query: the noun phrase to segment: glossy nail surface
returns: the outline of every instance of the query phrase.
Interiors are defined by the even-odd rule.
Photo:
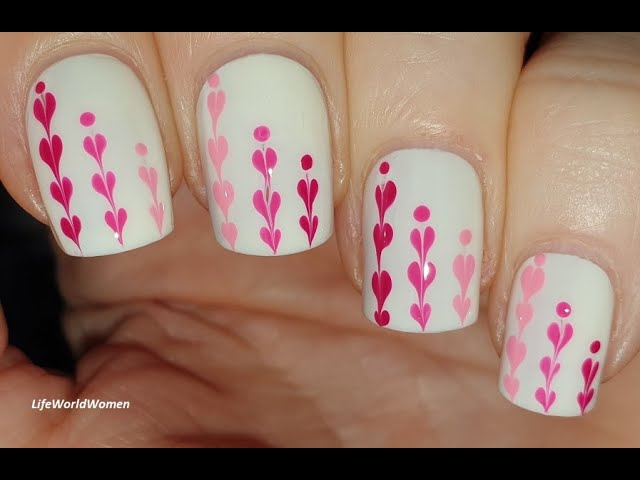
[[[524,262],[514,280],[507,317],[505,340],[499,383],[500,392],[511,402],[525,409],[548,415],[567,416],[583,415],[592,409],[595,405],[610,333],[613,310],[613,290],[608,277],[604,271],[592,262],[572,255],[547,253],[538,255]]]
[[[365,282],[363,286],[364,313],[371,321],[382,327],[409,332],[436,332],[459,329],[470,325],[477,320],[483,229],[483,213],[481,188],[475,171],[468,162],[453,154],[439,150],[423,149],[399,150],[386,156],[375,165],[368,178],[363,199],[363,239],[365,258]]]
[[[110,56],[98,54],[67,57],[45,70],[30,91],[26,115],[26,122],[30,151],[37,179],[53,232],[63,251],[72,256],[93,256],[115,254],[143,246],[161,239],[173,230],[171,194],[163,144],[154,111],[146,91],[137,76],[122,62]]]
[[[197,110],[200,150],[215,238],[224,248],[246,254],[266,256],[291,254],[314,248],[329,239],[333,231],[332,162],[328,116],[322,91],[314,76],[304,67],[291,59],[277,55],[258,54],[240,58],[226,64],[211,75],[200,94]]]

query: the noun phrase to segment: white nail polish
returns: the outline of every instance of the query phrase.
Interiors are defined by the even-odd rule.
[[[592,262],[571,255],[559,254],[540,254],[524,262],[514,279],[508,312],[499,383],[500,392],[511,402],[525,409],[544,414],[559,416],[580,416],[591,410],[595,405],[610,333],[613,310],[613,290],[607,274]]]
[[[483,213],[481,189],[476,172],[469,163],[452,153],[429,149],[410,149],[393,152],[379,161],[368,177],[363,199],[363,242],[365,255],[363,297],[365,315],[377,325],[391,329],[409,332],[439,332],[463,328],[475,322],[477,318],[483,239]]]
[[[166,236],[173,228],[171,195],[163,145],[155,114],[146,91],[138,78],[124,63],[110,56],[99,54],[89,54],[66,58],[45,70],[30,91],[26,114],[27,133],[31,155],[38,183],[54,234],[63,251],[72,256],[95,256],[119,253],[149,244]]]
[[[210,211],[216,239],[224,248],[245,254],[269,256],[297,253],[320,245],[330,238],[333,230],[332,164],[328,118],[323,93],[314,76],[299,63],[278,55],[258,54],[240,58],[224,65],[211,76],[201,90],[197,110],[199,140]]]

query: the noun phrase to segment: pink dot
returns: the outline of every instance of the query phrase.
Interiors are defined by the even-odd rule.
[[[268,127],[264,126],[260,126],[255,129],[253,134],[255,139],[260,142],[266,142],[270,137],[270,131]]]
[[[564,318],[568,317],[571,313],[571,306],[566,302],[562,302],[558,303],[556,308],[556,312],[559,317]]]
[[[40,81],[41,82],[38,82],[35,88],[36,93],[39,94],[43,93],[46,87],[46,85],[44,82]]]
[[[135,146],[135,150],[136,152],[139,156],[143,156],[147,155],[148,151],[147,147],[145,144],[141,143],[137,143]]]
[[[302,168],[306,171],[312,168],[313,162],[311,155],[307,154],[301,158],[301,164]]]
[[[545,255],[543,254],[539,254],[534,257],[534,262],[536,266],[540,267],[544,265],[545,261]]]
[[[470,230],[469,229],[465,229],[463,230],[462,230],[459,236],[459,240],[462,245],[466,246],[470,243],[472,238],[472,234]]]
[[[382,174],[386,174],[388,173],[390,168],[388,162],[384,161],[386,162],[382,162],[379,168],[380,173]]]
[[[599,341],[597,340],[593,342],[592,343],[590,346],[590,350],[592,354],[594,354],[598,353],[601,347],[601,345]]]
[[[82,126],[88,127],[92,126],[95,122],[95,116],[93,113],[89,112],[84,112],[80,117],[80,122]]]
[[[414,211],[413,215],[415,219],[419,222],[425,222],[429,219],[430,215],[430,211],[429,208],[424,205],[419,205]]]
[[[208,81],[209,86],[212,88],[216,88],[219,84],[219,78],[217,74],[215,73],[213,74],[212,74]]]

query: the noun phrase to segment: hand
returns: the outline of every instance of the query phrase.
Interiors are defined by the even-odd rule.
[[[639,444],[640,421],[633,415],[640,396],[638,361],[629,362],[638,349],[635,254],[638,250],[636,146],[640,112],[636,107],[635,35],[571,34],[549,35],[522,71],[522,57],[527,34],[81,34],[5,33],[0,45],[0,89],[10,103],[0,110],[0,178],[19,204],[38,219],[51,223],[66,254],[58,250],[60,287],[68,305],[64,329],[78,360],[74,379],[42,371],[6,342],[6,326],[0,321],[0,446],[626,446]],[[304,64],[320,79],[327,102],[332,148],[335,237],[303,254],[254,256],[230,252],[213,239],[206,195],[213,187],[215,168],[200,170],[197,98],[212,71],[249,51],[285,54]],[[95,95],[106,100],[71,127],[63,122],[65,92],[57,91],[56,119],[49,136],[36,117],[23,129],[25,112],[31,116],[36,81],[47,83],[40,95],[54,90],[56,77],[42,75],[45,68],[68,55],[99,51],[124,57],[144,82],[159,122],[170,178],[175,229],[161,241],[125,252],[127,243],[149,235],[125,200],[146,201],[156,222],[162,197],[164,166],[156,163],[159,195],[151,195],[152,143],[114,160],[118,134],[145,133],[130,126],[108,133],[104,160],[97,134],[107,130],[113,92],[100,89]],[[426,259],[436,264],[435,280],[414,290],[393,268],[417,252],[390,244],[377,268],[392,271],[395,286],[383,306],[392,317],[383,328],[375,324],[374,309],[362,309],[363,296],[372,302],[372,226],[379,221],[373,194],[376,184],[366,179],[394,178],[400,192],[440,191],[429,208],[436,239]],[[581,414],[571,381],[581,382],[579,350],[589,331],[602,335],[602,348],[591,357],[599,366],[593,385],[604,375],[595,410],[582,418],[569,420],[532,413],[513,405],[498,392],[514,358],[505,354],[502,372],[499,359],[505,340],[517,335],[515,313],[518,303],[535,309],[519,341],[526,343],[528,357],[517,370],[521,393],[540,382],[545,398],[514,401],[522,407]],[[456,316],[450,308],[453,296],[432,294],[455,267],[444,261],[443,245],[461,246],[441,233],[463,215],[485,232],[459,244],[472,250],[484,236],[465,298],[481,304],[477,323],[448,333],[404,333],[393,330],[430,330]],[[379,160],[408,147],[442,149],[461,157],[478,173],[477,187],[484,209],[463,202],[473,197],[475,183],[436,182],[421,170],[428,160],[390,161],[392,172],[383,174]],[[129,410],[32,410],[32,399],[85,398],[130,402]],[[224,171],[233,176],[237,162],[246,162],[246,180],[262,177],[245,155],[233,155],[239,133],[221,126],[214,143],[224,134],[230,145]],[[118,163],[128,157],[147,169],[145,195],[133,192]],[[55,158],[54,125],[64,141],[59,182],[37,149],[43,137]],[[252,244],[242,237],[246,218],[237,216],[237,247],[261,249],[275,247],[275,226]],[[548,289],[522,288],[523,265],[543,268]],[[422,291],[430,309],[398,316],[395,305]],[[406,227],[400,216],[404,199],[399,192],[387,219],[398,243]],[[548,353],[564,378],[546,385],[537,360]],[[271,128],[281,172],[295,149]],[[240,177],[234,177],[234,209],[251,208]],[[559,268],[554,252],[590,260],[589,266]],[[566,346],[538,325],[573,326]],[[212,207],[220,244],[228,238],[221,227],[221,205],[213,200]],[[308,142],[322,148],[322,124],[316,124]],[[572,313],[543,309],[562,301],[570,303]],[[321,183],[316,206],[321,211],[327,183]],[[289,217],[285,198],[278,214],[282,225]],[[121,93],[124,108],[142,101]],[[316,155],[313,173],[322,174],[322,155]],[[437,204],[459,191],[460,203]],[[63,175],[74,181],[72,196],[67,195]],[[82,228],[74,226],[73,212],[81,212]],[[80,247],[86,256],[98,251],[110,254],[79,259]],[[279,248],[297,248],[283,235]],[[79,161],[73,155],[75,146],[87,154]],[[81,102],[86,92],[79,86],[74,96]],[[118,174],[112,191],[109,168]],[[545,264],[529,258],[543,252]],[[260,148],[249,138],[247,152]],[[81,141],[91,137],[96,152]],[[306,107],[291,101],[292,112]],[[536,291],[527,302],[520,293]],[[416,226],[427,225],[416,212]],[[51,182],[60,187],[57,201]],[[96,232],[112,235],[104,242]],[[83,190],[84,177],[94,182]],[[236,79],[238,89],[248,74]]]

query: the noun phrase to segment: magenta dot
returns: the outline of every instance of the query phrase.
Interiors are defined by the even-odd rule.
[[[545,261],[545,255],[543,254],[539,254],[534,257],[534,262],[536,266],[540,267],[544,265]]]
[[[426,222],[430,217],[430,212],[429,208],[424,205],[419,205],[414,211],[413,215],[415,219],[419,222]]]
[[[43,93],[46,87],[46,84],[43,82],[41,81],[37,83],[35,89],[36,93],[39,94]]]
[[[208,81],[209,86],[212,88],[216,88],[219,84],[219,78],[217,74],[215,73],[213,74],[212,74]]]
[[[561,302],[557,304],[556,311],[559,317],[564,318],[568,317],[571,313],[571,306],[566,302]]]
[[[469,229],[465,229],[460,233],[459,238],[460,243],[464,246],[466,246],[470,243],[472,238],[472,234],[470,230]]]
[[[590,350],[592,354],[594,354],[598,353],[601,347],[601,343],[597,340],[593,342],[592,342],[590,346]]]
[[[386,162],[382,162],[379,168],[380,173],[382,174],[386,174],[388,173],[390,168],[388,162],[384,161]]]
[[[88,127],[92,126],[95,122],[95,116],[93,113],[89,112],[84,112],[80,117],[80,122],[82,126]]]
[[[253,134],[255,139],[260,142],[266,142],[270,137],[270,131],[268,127],[264,126],[260,126],[255,129]]]
[[[307,154],[305,154],[301,159],[301,164],[302,168],[306,171],[312,168],[313,162],[311,155]]]
[[[141,143],[137,143],[135,146],[135,150],[136,152],[139,156],[143,156],[147,155],[148,151],[147,147],[145,144]]]

